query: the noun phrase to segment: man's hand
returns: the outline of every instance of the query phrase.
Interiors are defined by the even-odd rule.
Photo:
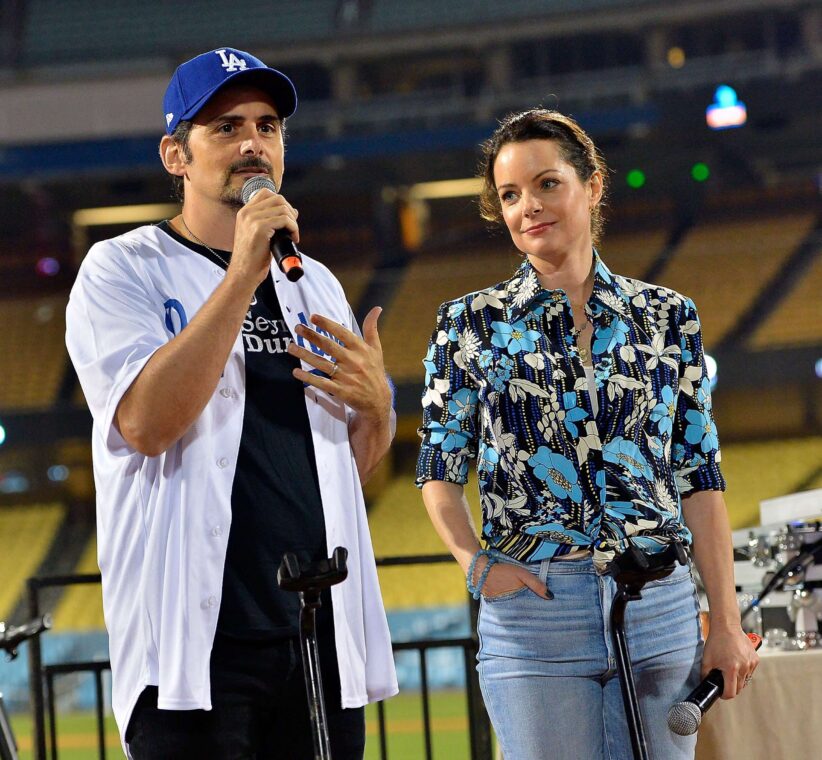
[[[227,276],[236,276],[252,280],[255,286],[262,282],[268,275],[271,263],[270,240],[278,229],[286,229],[295,243],[299,243],[298,211],[289,204],[283,196],[265,188],[258,191],[250,201],[237,212],[232,256]]]
[[[324,373],[325,378],[299,368],[292,371],[295,378],[333,395],[356,412],[349,424],[349,440],[356,461],[361,484],[367,481],[389,448],[391,441],[391,415],[392,393],[386,377],[381,346],[377,329],[377,322],[382,309],[375,306],[363,321],[363,339],[340,324],[320,315],[312,315],[311,323],[333,336],[334,340],[302,325],[296,327],[297,334],[326,353],[331,359],[320,356],[291,342],[288,349],[291,354]]]
[[[381,346],[377,328],[378,319],[382,311],[381,307],[375,307],[368,314],[363,323],[363,339],[342,325],[322,315],[311,315],[311,322],[331,335],[335,340],[310,329],[304,325],[297,326],[296,331],[302,338],[323,351],[330,359],[319,355],[292,342],[288,348],[289,353],[324,373],[326,378],[298,368],[292,372],[295,378],[334,396],[356,411],[365,421],[375,424],[387,423],[391,408],[392,394],[386,377]]]

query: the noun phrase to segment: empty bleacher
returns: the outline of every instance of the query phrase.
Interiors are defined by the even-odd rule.
[[[163,0],[144,0],[139,13],[134,13],[134,3],[127,0],[78,0],[56,3],[45,0],[32,0],[26,4],[26,21],[21,54],[25,65],[35,66],[50,63],[67,63],[157,58],[192,51],[196,53],[208,48],[228,44],[242,45],[249,49],[315,38],[329,37],[334,30],[336,0],[314,0],[310,3],[279,3],[274,11],[261,12],[260,4],[251,0],[233,0],[230,13],[225,13],[225,7],[206,0],[190,0],[183,6]]]
[[[786,383],[764,387],[751,386],[739,388],[723,388],[720,367],[719,372],[720,381],[714,396],[714,411],[721,442],[758,439],[795,436],[807,431],[808,421],[805,390],[800,383],[791,382],[790,371],[786,368]]]
[[[709,349],[717,344],[729,330],[735,327],[740,317],[806,236],[814,224],[814,215],[810,213],[766,215],[732,221],[700,223],[687,234],[657,279],[658,283],[672,288],[693,298],[699,310],[705,344]]]
[[[664,248],[669,234],[666,229],[650,229],[642,232],[615,234],[610,234],[606,231],[600,253],[604,262],[612,273],[642,280]]]
[[[373,276],[373,264],[367,262],[359,265],[341,265],[331,268],[334,274],[342,285],[348,301],[355,313],[361,299]]]
[[[501,242],[495,245],[469,252],[456,253],[445,251],[415,259],[409,264],[382,323],[382,342],[386,368],[396,382],[423,382],[422,361],[436,321],[436,313],[440,304],[470,292],[491,286],[510,277],[521,260],[511,252],[510,243]]]
[[[807,482],[819,469],[822,464],[822,435],[812,437],[730,444],[722,448],[722,469],[727,482],[726,500],[733,528],[740,528],[759,524],[759,501],[795,492],[802,483],[806,488],[813,487],[814,481]]]
[[[27,578],[35,575],[52,542],[65,515],[65,508],[59,504],[30,504],[32,505],[5,507],[0,510],[0,579],[0,620],[7,619],[25,592]]]
[[[104,628],[102,605],[101,588],[100,584],[84,584],[67,587],[53,615],[55,631],[79,631],[98,630]],[[78,574],[95,574],[100,572],[97,563],[97,549],[96,534],[88,542],[74,571]]]
[[[401,472],[395,476],[369,511],[369,521],[376,557],[384,557],[435,554],[447,554],[446,549],[433,528],[411,472]],[[444,564],[437,564],[385,567],[379,569],[380,583],[386,608],[391,610],[464,603],[466,599],[465,581],[461,570],[455,561]],[[465,488],[476,521],[479,513],[477,489],[473,479]]]
[[[787,294],[774,294],[783,297],[770,315],[752,335],[749,344],[753,349],[764,349],[809,346],[822,344],[822,309],[820,305],[820,293],[822,293],[822,245],[820,245],[813,262],[808,270],[802,274],[795,286]]]
[[[0,384],[0,410],[20,410],[43,409],[52,406],[65,371],[67,358],[64,340],[66,295],[37,298],[0,300],[0,324],[4,325],[0,333],[0,354],[3,358],[3,380]]]

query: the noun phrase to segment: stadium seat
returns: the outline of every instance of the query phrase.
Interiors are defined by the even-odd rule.
[[[101,588],[100,584],[82,584],[67,587],[53,615],[55,631],[77,631],[99,630],[105,627],[103,618]],[[96,536],[92,535],[74,571],[78,574],[100,573],[97,563],[97,547]]]
[[[738,320],[807,234],[814,221],[813,214],[768,215],[731,221],[702,223],[695,226],[680,244],[667,266],[657,279],[659,284],[672,288],[692,298],[699,309],[705,345],[709,349],[717,344],[729,330],[736,326]]]
[[[24,595],[27,579],[35,575],[52,542],[65,514],[65,508],[59,504],[33,504],[0,508],[0,579],[0,620],[6,620],[12,612],[20,598]]]
[[[64,341],[67,295],[36,298],[0,300],[0,324],[4,325],[0,333],[0,353],[3,357],[3,381],[0,385],[0,410],[21,410],[44,409],[53,405],[68,362]]]
[[[813,263],[796,284],[784,297],[769,317],[751,337],[749,345],[755,349],[767,349],[819,345],[822,341],[822,321],[820,317],[819,297],[822,292],[822,246],[820,246]]]

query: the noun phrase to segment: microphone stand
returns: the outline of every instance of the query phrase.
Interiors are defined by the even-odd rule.
[[[306,688],[312,727],[315,760],[331,760],[330,743],[323,691],[318,647],[316,633],[316,610],[321,607],[320,595],[322,590],[343,581],[347,576],[347,550],[343,547],[336,547],[332,557],[301,567],[298,559],[293,553],[285,553],[278,572],[278,583],[281,589],[299,593],[301,605],[300,614],[300,642]]]
[[[634,760],[648,760],[647,742],[636,693],[629,649],[624,627],[625,611],[628,602],[641,599],[641,590],[646,583],[666,577],[672,573],[677,563],[685,565],[688,559],[682,544],[676,541],[657,554],[646,554],[633,545],[625,552],[616,556],[606,567],[606,574],[611,575],[618,586],[610,613],[611,631],[621,689],[632,746]]]

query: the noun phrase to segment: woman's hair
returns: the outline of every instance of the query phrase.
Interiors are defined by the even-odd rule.
[[[608,170],[604,160],[591,139],[575,120],[559,112],[545,109],[533,109],[523,112],[510,114],[504,118],[490,138],[482,144],[482,155],[479,172],[483,184],[479,202],[481,216],[489,222],[503,223],[502,210],[494,179],[494,165],[500,151],[505,144],[533,140],[554,140],[557,144],[562,158],[573,167],[581,182],[587,182],[596,170],[602,174],[603,193],[599,203],[591,211],[591,232],[594,245],[599,244],[604,225],[602,207],[605,197]]]

